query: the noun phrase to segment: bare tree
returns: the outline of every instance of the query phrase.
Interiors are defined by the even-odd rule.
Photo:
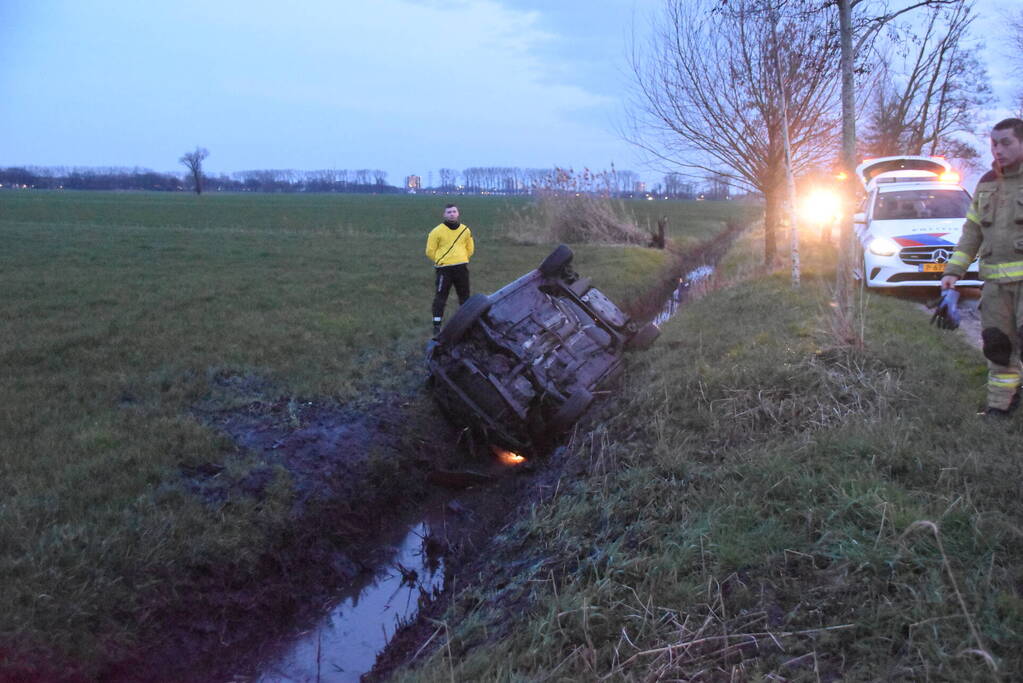
[[[203,162],[209,155],[209,151],[205,148],[197,146],[194,151],[185,153],[178,161],[187,167],[192,177],[195,191],[198,196],[202,193],[203,185],[203,177],[202,166]]]
[[[1011,16],[1009,23],[1009,32],[1010,60],[1016,70],[1017,73],[1023,73],[1023,9],[1019,9],[1015,14]],[[1017,115],[1023,118],[1023,85],[1016,93],[1016,99]]]
[[[796,12],[765,0],[732,0],[722,7],[710,0],[667,0],[665,14],[646,51],[634,50],[632,61],[635,89],[632,106],[632,126],[626,137],[658,158],[693,175],[721,173],[730,185],[760,191],[765,197],[765,263],[774,264],[777,250],[776,237],[786,187],[783,134],[784,111],[787,115],[793,172],[801,172],[832,154],[837,137],[836,105],[838,42],[828,11]],[[772,8],[778,12],[776,27],[769,16]],[[776,30],[778,50],[773,49]]]
[[[458,175],[456,170],[448,168],[439,168],[440,189],[444,191],[450,191],[454,189]]]
[[[902,70],[892,66],[894,58],[881,59],[877,85],[864,136],[864,153],[873,156],[887,156],[897,154],[939,154],[974,164],[980,156],[974,147],[956,136],[975,133],[980,110],[991,101],[991,91],[986,72],[975,56],[972,47],[965,44],[968,29],[973,21],[972,3],[962,0],[949,7],[937,6],[930,9],[918,35],[910,36],[915,47],[905,58]]]

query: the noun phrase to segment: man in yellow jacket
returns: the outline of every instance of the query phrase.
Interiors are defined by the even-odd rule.
[[[976,255],[980,257],[980,276],[984,281],[981,312],[983,353],[988,362],[987,406],[983,414],[990,417],[1005,417],[1018,406],[1021,381],[1020,351],[1023,346],[1023,119],[1009,118],[996,124],[991,133],[991,147],[994,160],[993,168],[980,179],[959,242],[945,269],[941,284],[942,290],[954,287]]]
[[[447,299],[452,285],[454,285],[460,304],[464,303],[470,294],[468,263],[474,252],[474,242],[470,228],[459,221],[460,213],[457,205],[447,204],[443,213],[443,222],[432,229],[428,236],[425,253],[435,264],[435,295],[432,308],[433,318],[433,331],[435,335],[439,332]]]

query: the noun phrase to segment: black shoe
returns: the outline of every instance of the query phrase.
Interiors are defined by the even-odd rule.
[[[1010,409],[1003,409],[992,407],[988,407],[976,414],[979,416],[986,419],[1004,420],[1010,417],[1014,406],[1010,406]]]

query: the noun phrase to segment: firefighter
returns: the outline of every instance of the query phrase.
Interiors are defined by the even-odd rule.
[[[470,296],[470,287],[468,263],[474,252],[474,242],[470,228],[459,221],[460,213],[456,204],[447,204],[444,209],[442,222],[431,230],[428,236],[425,253],[434,262],[435,272],[435,295],[432,307],[434,336],[439,332],[447,299],[452,285],[454,285],[460,305]]]
[[[983,353],[988,362],[987,403],[982,415],[989,417],[1006,417],[1018,406],[1021,378],[1020,350],[1023,346],[1023,119],[1009,118],[996,124],[991,133],[991,147],[994,160],[992,167],[979,181],[957,246],[944,271],[941,283],[942,290],[953,288],[976,256],[980,256],[980,278],[984,280],[981,311]]]

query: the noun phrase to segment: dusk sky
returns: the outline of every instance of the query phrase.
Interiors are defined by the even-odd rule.
[[[664,172],[618,136],[628,81],[626,55],[633,24],[641,35],[663,0],[407,0],[274,2],[229,0],[177,0],[171,4],[105,0],[0,0],[0,166],[138,166],[181,173],[177,158],[198,144],[211,150],[206,169],[216,173],[255,169],[383,169],[393,185],[412,172],[424,177],[442,167],[491,166],[605,168],[611,163],[655,181]],[[992,120],[1009,115],[1010,94],[1018,81],[1003,66],[1006,48],[1001,42],[1001,13],[1019,5],[1013,0],[980,0],[978,32],[987,37],[983,59],[989,66],[1000,108],[989,113]]]

